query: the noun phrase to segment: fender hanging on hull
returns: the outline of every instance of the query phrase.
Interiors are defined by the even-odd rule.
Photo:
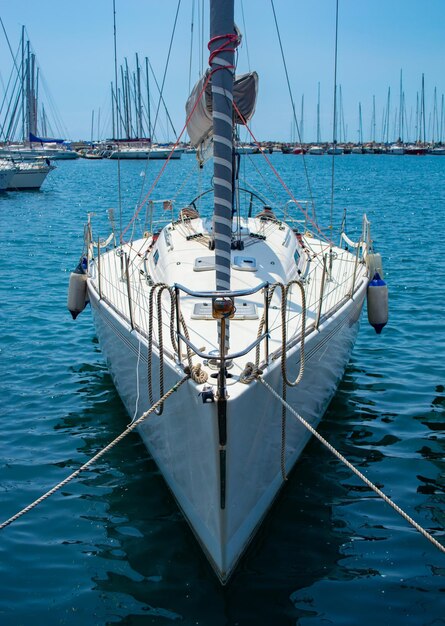
[[[368,321],[374,328],[377,334],[381,333],[388,320],[388,288],[386,282],[381,278],[379,273],[377,271],[368,285],[367,292],[367,301]]]
[[[76,319],[79,314],[83,311],[86,306],[88,300],[87,297],[87,277],[85,259],[82,260],[73,272],[71,272],[70,276],[68,292],[67,307],[71,314],[73,319]]]

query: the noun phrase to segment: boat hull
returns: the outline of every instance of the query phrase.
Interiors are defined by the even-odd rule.
[[[15,171],[13,168],[8,169],[4,168],[6,169],[0,169],[0,191],[4,191],[8,189],[12,179],[14,177]]]
[[[176,159],[180,159],[182,154],[181,150],[173,150],[169,149],[132,149],[126,150],[124,149],[111,152],[109,159],[141,160],[157,160]]]
[[[49,168],[43,168],[42,170],[22,169],[18,170],[13,176],[9,183],[8,190],[22,190],[39,189],[43,183],[50,170]]]
[[[153,414],[138,427],[139,433],[218,575],[223,583],[227,580],[283,485],[281,467],[282,445],[282,405],[258,380],[245,386],[233,379],[228,379],[227,424],[227,439],[224,464],[220,452],[217,403],[203,403],[200,394],[202,387],[191,380],[166,401],[162,415]],[[343,374],[355,341],[366,288],[365,280],[352,299],[347,300],[339,310],[307,335],[305,371],[300,385],[287,389],[287,402],[315,428],[324,414]],[[135,419],[150,407],[147,389],[147,343],[90,288],[90,299],[98,337],[116,387],[130,416]],[[309,431],[288,413],[286,421],[285,464],[286,472],[290,472],[311,436]],[[265,369],[263,378],[281,397],[282,383],[279,358]],[[184,375],[182,369],[166,358],[164,377],[166,391]],[[300,362],[300,344],[288,350],[287,360],[290,377],[296,378]],[[153,387],[157,391],[158,353],[153,350]]]

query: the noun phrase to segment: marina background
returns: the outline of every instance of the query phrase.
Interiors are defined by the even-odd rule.
[[[445,624],[444,557],[364,486],[314,440],[310,443],[258,535],[228,586],[221,587],[177,508],[160,475],[137,436],[132,434],[90,471],[0,533],[0,622],[6,626],[25,624],[164,624],[175,621],[186,624],[300,624],[400,624],[416,626]],[[390,294],[390,323],[379,338],[364,318],[348,371],[321,425],[321,433],[407,512],[443,542],[444,514],[445,342],[442,223],[445,203],[444,159],[430,156],[411,158],[382,155],[352,155],[336,158],[335,203],[339,221],[346,207],[348,230],[354,239],[363,210],[371,220],[376,247],[382,253]],[[59,161],[39,192],[0,193],[2,272],[0,280],[2,435],[0,441],[1,518],[6,519],[77,468],[124,429],[129,420],[113,386],[97,343],[89,309],[73,323],[66,308],[68,278],[82,251],[82,225],[93,211],[107,235],[106,210],[117,205],[116,161]],[[129,220],[143,184],[149,185],[163,164],[128,161],[121,163],[125,219]],[[306,159],[320,216],[330,211],[321,199],[330,197],[332,158]],[[159,194],[167,194],[177,179],[184,182],[178,202],[188,195],[188,175],[194,167],[194,155],[170,163]],[[275,153],[269,156],[293,189],[304,189],[299,157]],[[245,159],[247,172],[261,168],[261,154]]]
[[[341,89],[346,140],[356,142],[359,138],[359,103],[362,111],[363,141],[373,140],[373,110],[375,97],[376,140],[381,141],[384,110],[391,89],[390,142],[398,138],[400,70],[403,70],[403,87],[406,115],[405,140],[415,141],[417,97],[421,91],[422,73],[425,77],[426,133],[431,141],[435,88],[439,111],[445,88],[443,68],[445,4],[442,0],[429,0],[425,5],[416,0],[355,0],[339,2],[338,85]],[[41,74],[40,97],[53,124],[55,134],[69,140],[90,139],[92,114],[94,110],[94,141],[111,137],[111,108],[110,85],[114,78],[113,15],[111,0],[79,0],[74,4],[67,3],[62,11],[56,11],[53,0],[41,0],[38,4],[22,1],[2,3],[0,15],[13,50],[17,50],[23,24],[36,54]],[[321,141],[332,141],[335,22],[335,2],[317,2],[277,0],[275,7],[299,123],[301,99],[304,94],[303,142],[317,141],[317,111],[318,83],[321,91],[320,122]],[[236,2],[236,21],[244,36],[239,55],[238,71],[256,70],[260,75],[259,100],[252,128],[259,140],[291,141],[295,135],[291,103],[285,89],[285,76],[270,2],[259,3],[255,0]],[[147,55],[161,85],[178,3],[173,1],[161,3],[148,0],[132,0],[130,4],[117,0],[116,5],[118,65],[123,64],[126,57],[133,68],[137,52],[141,60]],[[207,29],[202,27],[202,7],[208,19],[207,1],[181,2],[165,83],[164,98],[175,127],[179,132],[185,121],[184,102],[207,62]],[[14,65],[3,32],[0,41],[0,94]],[[164,132],[158,127],[158,142],[175,140],[162,113]],[[191,43],[192,7],[194,11],[193,47]]]

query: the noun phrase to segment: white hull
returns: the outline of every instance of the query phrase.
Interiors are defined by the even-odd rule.
[[[322,155],[325,153],[324,148],[320,146],[314,146],[311,146],[308,151],[308,154],[313,155],[318,155],[316,156]]]
[[[7,190],[13,177],[15,173],[15,169],[13,168],[0,168],[0,191],[4,191]]]
[[[327,154],[332,155],[340,155],[344,154],[344,152],[343,148],[337,147],[331,147],[327,149]]]
[[[280,465],[281,449],[281,406],[259,382],[243,386],[240,394],[229,399],[227,410],[227,469],[225,489],[225,509],[221,508],[220,472],[217,403],[204,404],[199,397],[200,386],[190,381],[168,400],[161,416],[153,415],[139,427],[140,435],[159,468],[197,538],[221,579],[227,580],[283,484]],[[307,357],[304,376],[300,385],[288,391],[287,402],[315,428],[318,424],[335,392],[351,353],[359,326],[359,317],[365,294],[365,284],[346,308],[306,338]],[[139,415],[150,406],[147,394],[147,346],[144,342],[140,355],[137,335],[108,307],[98,300],[93,292],[91,301],[97,333],[117,389],[130,416]],[[286,472],[290,472],[311,436],[308,430],[288,414],[286,432]],[[263,377],[281,396],[280,365],[278,360]],[[170,388],[183,374],[180,369],[170,366],[165,373],[165,389]],[[289,373],[296,377],[296,366],[299,361],[299,344],[288,355],[288,362],[293,364]],[[137,393],[136,377],[139,354],[139,399],[136,412]],[[153,366],[156,372],[159,366],[156,353]]]
[[[404,155],[405,153],[405,149],[403,146],[394,144],[390,146],[387,152],[388,154],[395,155]]]
[[[253,346],[245,355],[234,359],[227,382],[227,441],[222,464],[217,402],[203,403],[200,393],[204,387],[190,380],[166,401],[162,415],[153,414],[139,426],[139,432],[195,534],[222,581],[226,581],[283,484],[281,465],[282,441],[281,418],[282,406],[260,382],[242,383],[239,378],[247,362],[256,360]],[[295,232],[281,222],[251,218],[241,224],[246,251],[232,251],[232,289],[236,291],[278,281],[286,283],[297,279],[304,249],[312,251],[305,290],[307,319],[305,338],[306,361],[302,381],[295,387],[287,387],[287,401],[316,428],[336,389],[349,359],[356,335],[367,284],[366,267],[360,262],[353,273],[355,255],[335,247],[332,280],[323,288],[325,273],[322,258],[325,248],[324,243],[308,235],[299,249]],[[149,287],[143,277],[148,274],[155,283],[196,285],[203,292],[213,291],[214,275],[205,248],[193,234],[208,232],[208,221],[197,218],[165,228],[154,244],[150,239],[135,242],[124,252],[130,256],[131,277],[129,302],[126,280],[122,280],[120,259],[113,250],[101,255],[101,281],[99,286],[96,263],[90,264],[88,287],[98,337],[117,389],[130,416],[138,417],[151,406],[147,389],[147,330]],[[269,308],[270,326],[269,357],[262,351],[263,378],[282,396],[280,309],[277,290]],[[258,335],[259,312],[264,310],[264,295],[259,292],[246,298],[256,308],[252,315],[244,316],[242,300],[235,300],[242,317],[230,321],[231,354],[252,345]],[[193,298],[185,297],[180,307],[189,329],[191,341],[207,354],[218,347],[216,321],[198,312]],[[286,305],[290,341],[285,342],[289,379],[296,379],[300,365],[301,335],[301,292],[296,288]],[[289,413],[286,425],[285,468],[290,472],[311,434]],[[163,301],[165,334],[164,389],[169,390],[184,374],[183,368],[174,357],[168,330],[170,307]],[[152,351],[153,389],[156,400],[159,396],[159,351],[155,340]],[[206,384],[217,394],[217,379],[209,377]],[[319,302],[322,290],[326,297],[320,318]],[[201,366],[210,374],[215,373],[204,359]],[[245,268],[256,259],[255,270]],[[132,313],[133,329],[130,318],[130,300]]]
[[[54,168],[50,166],[32,167],[31,164],[22,163],[18,165],[18,169],[13,176],[8,186],[8,190],[40,189],[48,174]]]
[[[19,160],[20,159],[29,159],[44,158],[52,160],[71,160],[79,158],[78,153],[74,150],[58,148],[41,148],[18,146],[12,146],[10,147],[5,147],[0,149],[0,156],[9,157]]]
[[[135,160],[139,159],[150,160],[166,160],[167,158],[174,159],[180,159],[183,151],[182,149],[176,149],[172,152],[171,148],[161,149],[163,148],[143,149],[134,148],[132,149],[124,149],[112,151],[109,157],[111,159],[120,159]]]
[[[79,158],[79,154],[73,150],[49,150],[47,151],[43,150],[40,156],[48,158],[52,160],[73,160]]]

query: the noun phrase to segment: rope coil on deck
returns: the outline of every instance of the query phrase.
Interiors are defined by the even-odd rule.
[[[157,283],[150,289],[149,301],[148,324],[148,340],[147,369],[148,393],[150,404],[154,405],[153,392],[152,375],[153,371],[152,364],[153,342],[154,327],[153,326],[153,312],[156,300],[158,331],[159,367],[159,394],[163,397],[164,391],[164,347],[162,317],[162,295],[164,291],[167,291],[170,297],[170,320],[169,327],[171,343],[174,351],[178,354],[178,346],[175,335],[176,303],[176,294],[174,289],[165,283]],[[191,379],[198,384],[202,384],[206,382],[208,375],[201,367],[200,363],[194,365],[192,361],[192,350],[187,345],[187,355],[188,367],[184,369]],[[189,340],[189,333],[184,319],[181,313],[180,322],[185,336]],[[163,405],[161,402],[156,411],[157,415],[162,415]]]
[[[338,451],[281,397],[261,376],[259,380],[287,409],[292,414],[297,418],[302,425],[306,428],[330,451],[373,491],[388,504],[412,526],[437,548],[445,554],[445,547],[396,504],[353,465]]]
[[[0,525],[0,530],[9,525],[34,508],[70,482],[89,467],[106,453],[114,447],[125,437],[131,432],[147,418],[175,392],[190,378],[189,373],[181,379],[154,404],[135,421],[130,424],[123,432],[73,473],[23,509],[2,523]]]

